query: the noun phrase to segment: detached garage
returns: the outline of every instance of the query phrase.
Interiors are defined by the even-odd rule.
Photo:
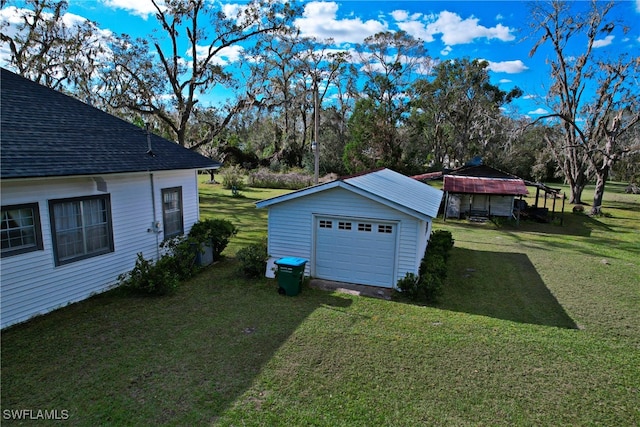
[[[424,255],[431,229],[431,221],[437,214],[443,195],[442,191],[388,169],[380,170],[334,181],[258,202],[257,208],[268,208],[268,251],[271,257],[269,265],[281,257],[292,256],[308,259],[305,274],[320,279],[391,288],[408,272],[417,274],[420,262]],[[272,278],[273,273],[269,267],[266,274]]]

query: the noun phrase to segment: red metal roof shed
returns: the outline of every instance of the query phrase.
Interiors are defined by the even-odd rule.
[[[443,190],[452,193],[459,193],[497,195],[527,195],[528,193],[525,183],[522,179],[490,178],[465,176],[444,175],[444,181]]]

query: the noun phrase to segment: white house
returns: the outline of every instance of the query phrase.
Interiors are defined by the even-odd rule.
[[[0,321],[3,328],[103,291],[117,283],[117,277],[134,266],[137,253],[142,252],[147,259],[157,257],[160,243],[167,238],[186,233],[199,216],[197,170],[217,168],[220,164],[70,97],[35,83],[2,69],[1,80],[1,198]]]
[[[443,195],[442,191],[388,169],[382,169],[369,173],[333,181],[258,202],[257,208],[268,208],[268,250],[271,266],[276,259],[287,256],[301,257],[309,260],[304,274],[321,279],[391,288],[407,273],[417,273],[426,248],[431,230],[432,218],[436,218]],[[272,273],[268,266],[267,275]]]

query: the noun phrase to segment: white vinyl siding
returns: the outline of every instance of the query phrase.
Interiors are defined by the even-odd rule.
[[[163,233],[156,234],[152,230],[153,221],[162,222],[162,188],[182,187],[184,232],[187,233],[199,216],[196,174],[194,170],[145,173],[102,175],[106,191],[99,191],[97,182],[91,177],[4,180],[2,184],[2,205],[16,205],[28,203],[38,203],[42,234],[43,250],[1,258],[1,326],[5,327],[28,319],[34,315],[44,313],[73,302],[79,301],[116,285],[118,275],[128,271],[134,266],[137,252],[141,252],[145,258],[150,259],[157,257],[159,243],[163,241]],[[94,257],[56,266],[55,262],[51,222],[48,206],[50,200],[106,195],[110,196],[114,251]],[[151,200],[155,200],[155,218]],[[154,197],[150,194],[153,180]]]
[[[269,206],[268,225],[268,252],[273,259],[288,256],[302,257],[311,260],[306,266],[306,275],[315,276],[314,266],[316,261],[315,246],[316,237],[315,233],[314,218],[325,219],[329,217],[336,217],[346,224],[350,222],[353,230],[357,230],[358,223],[369,220],[373,231],[373,224],[383,223],[388,224],[392,222],[397,226],[397,234],[398,243],[394,270],[393,285],[408,272],[417,273],[420,261],[424,253],[425,238],[422,234],[427,227],[425,222],[385,205],[336,186],[326,190]],[[332,227],[340,227],[340,222],[333,222]]]

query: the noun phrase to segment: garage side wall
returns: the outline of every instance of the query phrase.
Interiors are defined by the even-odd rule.
[[[358,218],[396,222],[398,226],[398,240],[395,271],[395,283],[408,272],[417,273],[420,261],[426,248],[428,223],[342,188],[334,188],[270,206],[268,217],[268,251],[272,260],[287,256],[293,256],[309,259],[305,269],[305,275],[312,275],[314,262],[314,217],[319,216]]]

